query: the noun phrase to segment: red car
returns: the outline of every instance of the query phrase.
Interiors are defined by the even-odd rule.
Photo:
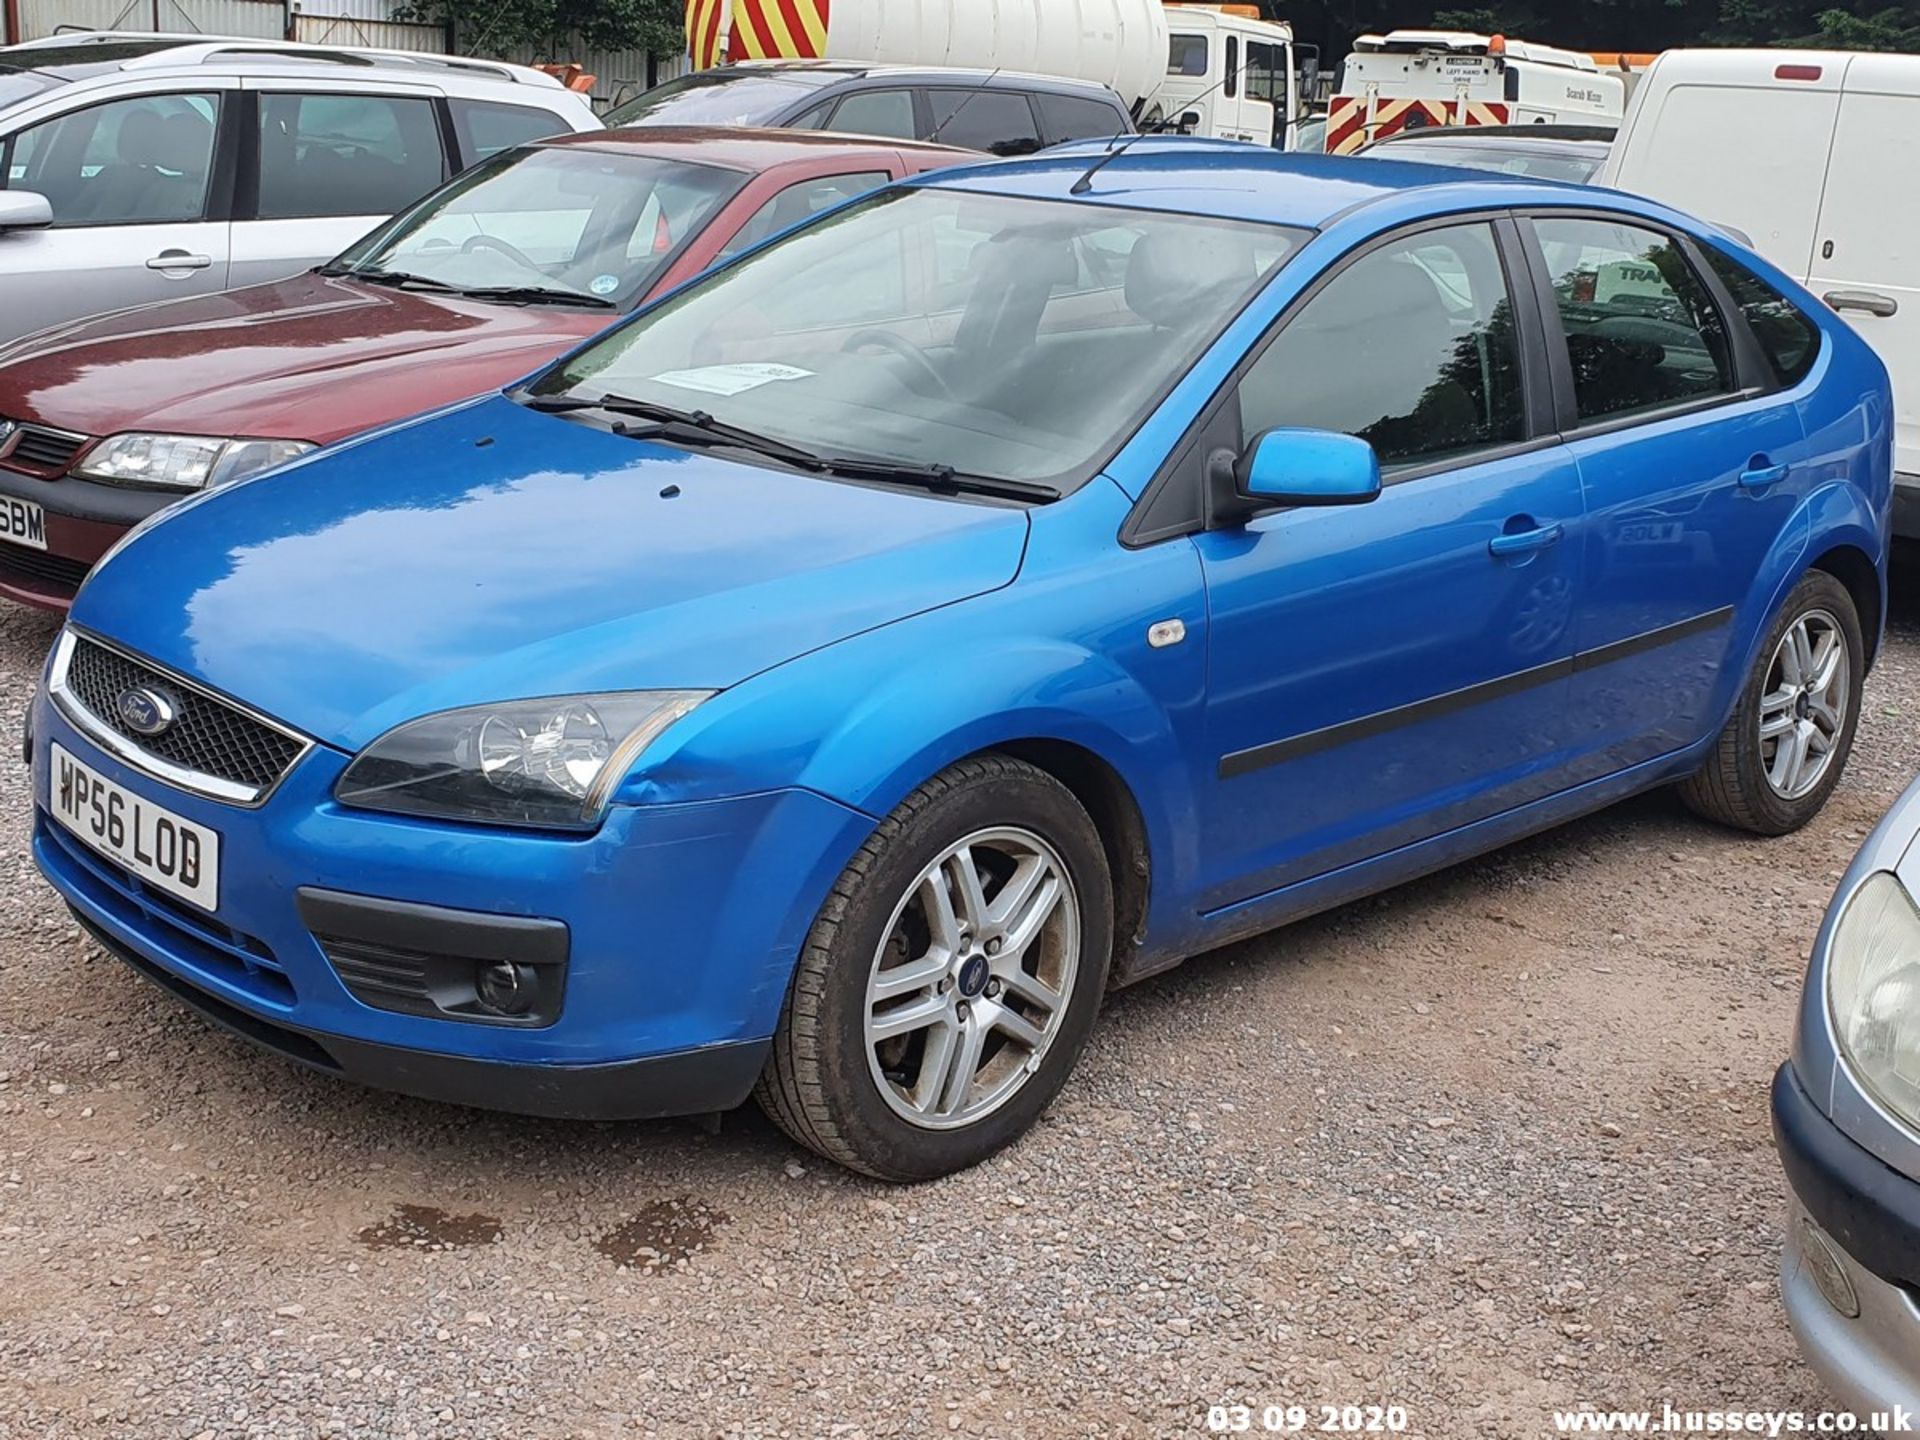
[[[40,333],[0,349],[0,596],[64,609],[93,564],[129,526],[189,493],[237,480],[314,448],[520,378],[638,306],[778,230],[896,178],[978,157],[945,147],[803,132],[667,128],[561,136],[507,152],[467,171],[324,266],[288,280],[109,314]]]

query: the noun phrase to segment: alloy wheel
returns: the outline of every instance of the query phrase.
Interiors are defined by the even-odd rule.
[[[1849,707],[1850,670],[1846,636],[1838,621],[1825,610],[1811,610],[1797,618],[1782,637],[1771,660],[1760,700],[1758,730],[1761,758],[1769,787],[1783,800],[1797,800],[1815,790],[1825,775],[1838,748]]]
[[[1065,1020],[1079,962],[1082,917],[1072,879],[1053,846],[1029,829],[1006,827],[975,832],[951,845],[925,867],[896,906],[873,962],[866,997],[865,1034],[870,1070],[882,1097],[897,1114],[923,1129],[953,1129],[973,1123],[1002,1106],[1033,1076]]]

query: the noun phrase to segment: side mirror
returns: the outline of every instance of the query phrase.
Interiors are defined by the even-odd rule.
[[[50,201],[43,195],[29,191],[0,190],[0,232],[12,230],[45,228],[52,225],[54,216]]]
[[[1374,450],[1367,442],[1345,434],[1305,429],[1274,429],[1261,434],[1233,465],[1234,496],[1246,518],[1280,508],[1362,504],[1375,500],[1381,492],[1380,466]]]

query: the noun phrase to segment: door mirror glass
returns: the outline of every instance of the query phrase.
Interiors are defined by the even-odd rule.
[[[1381,493],[1380,463],[1371,445],[1353,436],[1318,430],[1283,428],[1263,432],[1243,455],[1234,472],[1240,499],[1263,509],[1273,507],[1350,505],[1371,502]]]
[[[51,202],[43,195],[30,191],[0,190],[0,231],[45,228],[52,224],[54,217]]]

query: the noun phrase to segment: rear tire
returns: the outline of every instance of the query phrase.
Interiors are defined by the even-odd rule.
[[[1857,731],[1866,651],[1856,608],[1847,589],[1830,574],[1813,570],[1800,580],[1768,631],[1730,720],[1703,768],[1679,786],[1683,803],[1700,815],[1726,825],[1773,837],[1802,827],[1818,813],[1840,781]]]
[[[881,823],[842,872],[806,939],[755,1099],[793,1140],[851,1169],[890,1182],[926,1181],[975,1165],[1024,1134],[1058,1093],[1088,1039],[1106,983],[1114,930],[1111,883],[1098,831],[1073,794],[1045,772],[1009,757],[989,754],[959,763],[922,785]]]

